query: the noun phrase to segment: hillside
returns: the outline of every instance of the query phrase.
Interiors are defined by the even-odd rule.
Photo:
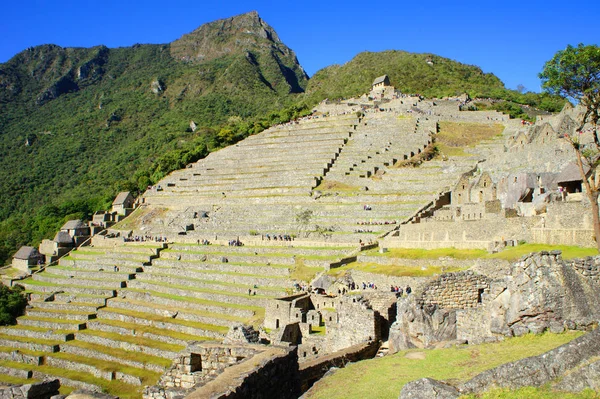
[[[86,49],[45,45],[25,50],[0,67],[0,222],[0,263],[18,246],[53,232],[64,216],[76,212],[88,212],[105,204],[118,190],[143,188],[166,173],[206,154],[206,150],[229,144],[236,134],[247,135],[278,121],[279,112],[266,117],[270,111],[284,112],[306,85],[307,79],[293,52],[279,41],[274,31],[254,12],[205,25],[169,45],[136,45],[132,47],[112,49],[102,46]],[[183,57],[194,43],[214,50],[210,57]],[[33,220],[39,207],[50,203],[56,207],[38,212],[38,220]],[[219,127],[225,125],[230,129],[220,134]],[[198,128],[190,129],[190,121],[194,121]],[[289,120],[292,113],[282,117]]]
[[[479,67],[465,64],[429,53],[420,54],[403,51],[384,51],[382,52],[362,52],[343,65],[333,65],[320,70],[311,78],[306,91],[308,96],[313,99],[336,99],[362,95],[372,82],[374,77],[387,74],[392,84],[403,93],[419,94],[429,98],[434,97],[456,96],[467,92],[472,98],[480,97],[505,100],[515,103],[538,107],[551,112],[559,112],[565,100],[544,94],[529,93],[521,93],[506,88],[501,80],[491,73],[484,73]],[[505,112],[509,110],[505,104],[503,109],[497,109]]]
[[[106,207],[119,190],[142,191],[169,173],[205,156],[211,151],[231,144],[271,126],[301,115],[320,100],[360,95],[368,90],[374,77],[386,74],[401,91],[429,96],[467,93],[506,99],[554,111],[561,108],[563,101],[531,93],[523,94],[507,90],[498,78],[475,67],[434,55],[389,51],[378,53],[362,53],[343,66],[334,65],[319,71],[309,80],[292,50],[282,43],[273,29],[260,18],[256,11],[206,24],[170,44],[149,44],[113,49],[102,46],[90,48],[63,48],[52,44],[26,49],[0,66],[0,263],[4,263],[20,245],[37,242],[53,234],[65,219],[88,215],[95,210]],[[520,118],[521,107],[512,104],[506,111]]]

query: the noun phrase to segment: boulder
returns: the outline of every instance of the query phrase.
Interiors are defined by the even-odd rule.
[[[423,378],[406,384],[405,384],[400,393],[399,399],[431,399],[435,398],[440,399],[455,399],[460,396],[460,392],[454,387],[445,383],[429,378]]]

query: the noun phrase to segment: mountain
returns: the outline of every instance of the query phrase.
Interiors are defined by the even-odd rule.
[[[275,31],[254,12],[205,24],[170,44],[150,44],[119,48],[65,48],[49,44],[26,49],[0,66],[0,265],[22,244],[31,244],[52,235],[65,219],[85,216],[98,209],[107,207],[119,190],[141,191],[170,172],[204,156],[210,151],[234,143],[271,125],[297,117],[323,99],[357,96],[368,91],[374,78],[386,73],[397,88],[406,93],[418,93],[428,96],[442,96],[465,93],[505,99],[536,106],[543,98],[548,108],[561,109],[562,102],[532,93],[522,94],[507,90],[498,78],[475,67],[431,54],[413,54],[401,51],[362,53],[346,64],[327,67],[319,71],[309,80],[292,50],[282,43]],[[511,105],[507,110],[520,118],[521,107]]]
[[[144,45],[111,49],[104,46],[89,48],[64,48],[54,45],[42,45],[24,50],[0,66],[0,265],[17,245],[38,240],[47,235],[68,215],[82,214],[106,205],[118,190],[143,188],[170,171],[204,155],[207,151],[227,144],[279,121],[294,116],[298,94],[304,92],[308,79],[293,51],[282,43],[273,29],[260,18],[256,11],[206,24],[170,44]]]

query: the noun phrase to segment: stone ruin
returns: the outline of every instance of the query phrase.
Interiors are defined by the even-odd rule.
[[[394,352],[399,350],[416,347],[431,347],[443,341],[477,343],[498,340],[505,337],[518,336],[529,333],[541,333],[547,330],[557,333],[570,329],[589,330],[596,326],[600,317],[600,287],[597,282],[600,266],[600,256],[583,260],[563,261],[559,251],[532,253],[512,265],[509,275],[501,279],[493,280],[469,271],[442,275],[425,287],[419,298],[403,298],[399,299],[397,320],[390,332],[390,351]]]
[[[378,342],[382,337],[382,327],[387,327],[387,314],[390,307],[395,306],[395,297],[392,293],[385,296],[394,298],[391,302],[387,302],[388,309],[380,309],[385,317],[379,311],[374,309],[369,300],[361,295],[326,295],[303,293],[292,296],[276,299],[269,302],[266,307],[264,327],[272,330],[272,341],[277,344],[289,344],[298,346],[299,359],[301,363],[306,361],[333,353],[355,345],[370,342]],[[315,330],[325,329],[325,334],[314,334]]]

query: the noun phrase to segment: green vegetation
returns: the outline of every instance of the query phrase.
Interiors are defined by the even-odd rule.
[[[14,324],[17,317],[23,314],[27,301],[23,293],[23,287],[17,286],[12,289],[0,283],[0,325]]]
[[[393,258],[416,259],[437,259],[441,257],[448,257],[456,259],[475,259],[484,257],[488,254],[486,250],[472,249],[442,248],[429,250],[423,249],[401,248],[390,248],[387,252],[381,253],[376,249],[365,251],[365,254],[371,256],[379,256]]]
[[[310,267],[305,265],[303,259],[296,259],[296,262],[290,273],[290,279],[295,280],[310,282],[319,272],[323,271],[323,267]]]
[[[562,251],[562,257],[565,259],[569,259],[590,256],[598,256],[598,251],[596,248],[560,245],[542,244],[535,244],[524,244],[513,247],[508,247],[499,253],[486,255],[489,258],[503,259],[513,261],[519,259],[519,258],[532,252],[556,250]]]
[[[397,397],[403,385],[410,381],[425,377],[454,382],[466,381],[481,372],[518,359],[538,355],[568,342],[582,334],[580,331],[561,334],[528,335],[496,343],[462,346],[445,349],[424,350],[414,349],[400,352],[391,356],[353,363],[320,381],[308,399],[334,399],[339,398],[350,399],[357,398],[388,399]],[[347,389],[347,381],[352,381],[352,389]],[[511,398],[522,398],[531,396],[511,396]]]
[[[332,269],[328,272],[329,275],[340,276],[349,270],[355,270],[372,273],[382,274],[392,276],[426,277],[445,273],[456,272],[467,268],[452,267],[433,265],[429,265],[421,267],[417,266],[389,265],[384,265],[373,263],[366,263],[354,262],[338,268]]]
[[[333,65],[319,71],[311,78],[307,87],[307,95],[312,99],[318,101],[324,98],[334,99],[356,97],[368,91],[374,78],[385,74],[389,76],[391,84],[404,93],[418,94],[428,97],[440,97],[459,95],[467,93],[473,98],[488,98],[505,100],[534,107],[553,112],[559,111],[566,101],[561,97],[547,94],[525,93],[506,89],[501,81],[492,74],[483,73],[479,67],[464,64],[442,57],[431,54],[418,54],[401,51],[385,51],[381,52],[362,52],[344,65]]]
[[[236,142],[269,127],[307,114],[313,105],[325,98],[333,99],[358,95],[368,91],[374,77],[388,73],[392,83],[404,92],[433,96],[462,94],[504,99],[557,111],[565,101],[547,94],[520,93],[507,90],[498,78],[477,68],[430,54],[414,54],[398,51],[360,54],[343,66],[334,65],[317,72],[309,83],[291,50],[281,43],[259,34],[240,38],[238,30],[224,31],[218,23],[208,25],[171,44],[143,45],[112,49],[102,46],[85,49],[45,45],[27,49],[0,66],[3,89],[0,93],[0,263],[5,264],[18,247],[25,244],[36,245],[44,238],[51,238],[66,220],[90,217],[93,212],[107,209],[118,191],[142,192],[170,172],[206,156],[210,152]],[[253,13],[239,17],[245,27],[265,29]],[[194,47],[202,42],[204,59],[197,59]],[[317,234],[331,235],[324,226]],[[335,190],[351,191],[349,187],[339,187]]]
[[[318,186],[313,189],[326,192],[330,191],[337,192],[335,191],[354,192],[358,192],[359,187],[349,185],[341,182],[333,181],[323,180]]]
[[[553,391],[547,386],[545,386],[540,388],[530,387],[521,388],[513,391],[506,389],[494,389],[480,395],[467,395],[461,396],[461,399],[522,399],[526,398],[547,399],[596,399],[600,398],[598,393],[588,389],[578,393],[561,392]]]
[[[461,122],[439,122],[439,132],[435,135],[436,145],[442,154],[449,156],[463,156],[468,155],[465,151],[465,147],[473,147],[485,140],[492,139],[501,135],[504,129],[504,125],[496,124],[470,123]]]

